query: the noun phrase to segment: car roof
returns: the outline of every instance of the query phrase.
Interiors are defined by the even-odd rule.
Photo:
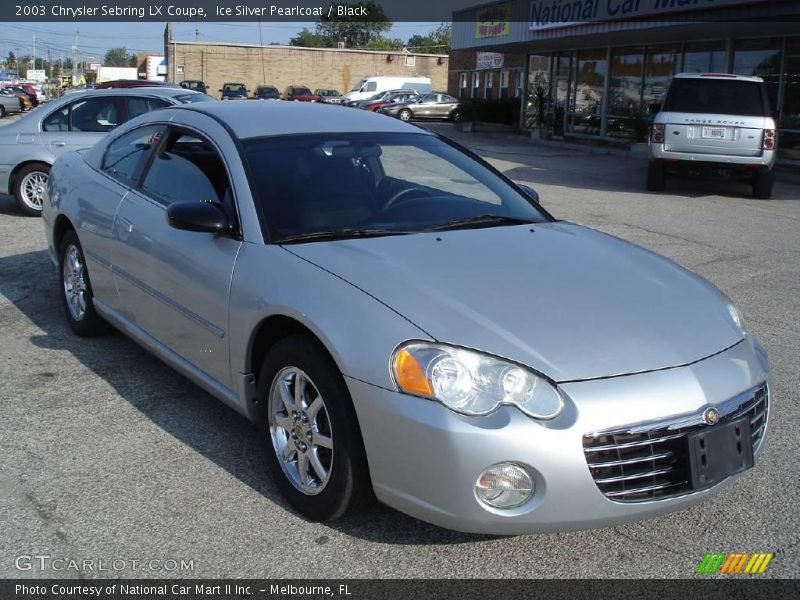
[[[386,116],[367,111],[349,110],[338,106],[321,103],[309,103],[287,102],[263,103],[259,102],[245,103],[205,102],[172,107],[177,111],[190,110],[207,114],[229,127],[238,138],[243,139],[282,135],[321,133],[369,132],[434,134],[420,128]]]
[[[675,78],[680,79],[708,79],[733,80],[755,82],[763,82],[763,78],[756,76],[746,76],[728,73],[680,73],[675,75]]]

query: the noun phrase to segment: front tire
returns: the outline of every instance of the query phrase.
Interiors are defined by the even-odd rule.
[[[398,114],[398,118],[402,121],[407,122],[411,120],[412,116],[412,112],[408,109],[401,109]]]
[[[1,104],[0,105],[0,118],[4,118],[6,115],[6,111],[5,107]]]
[[[261,368],[258,384],[258,396],[260,400],[260,426],[269,470],[282,494],[297,511],[314,521],[332,521],[348,513],[356,512],[369,504],[373,497],[364,448],[351,398],[340,372],[322,347],[310,336],[296,335],[277,342],[268,354]]]
[[[773,172],[770,170],[763,170],[758,172],[753,183],[753,196],[758,199],[768,199],[771,197],[773,184]]]
[[[91,337],[105,334],[110,330],[110,326],[99,315],[96,311],[93,304],[93,294],[81,244],[75,231],[70,229],[64,236],[60,246],[60,261],[59,268],[62,294],[62,298],[68,322],[74,333],[81,337]]]
[[[15,176],[13,190],[13,194],[22,212],[29,216],[42,216],[42,204],[46,193],[50,170],[50,166],[44,163],[32,163],[22,168]]]
[[[663,192],[665,188],[665,174],[663,166],[659,161],[651,161],[648,165],[646,188],[648,191],[655,192]]]

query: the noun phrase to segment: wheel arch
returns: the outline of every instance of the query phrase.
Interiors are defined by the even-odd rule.
[[[60,213],[55,220],[53,228],[53,246],[57,254],[60,250],[61,244],[65,234],[70,230],[77,231],[76,229],[68,217]]]
[[[13,192],[16,178],[21,170],[27,166],[34,164],[41,164],[47,166],[49,170],[54,165],[46,160],[40,159],[30,159],[22,162],[15,166],[11,172],[9,178],[8,189],[6,193],[13,196]]]

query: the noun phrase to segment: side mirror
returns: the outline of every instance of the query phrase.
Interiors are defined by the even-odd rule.
[[[219,205],[209,202],[188,201],[172,203],[167,207],[166,216],[169,225],[177,229],[196,232],[221,233],[229,227],[228,219]]]
[[[537,192],[531,187],[526,185],[518,184],[518,187],[530,198],[539,204],[539,196]]]

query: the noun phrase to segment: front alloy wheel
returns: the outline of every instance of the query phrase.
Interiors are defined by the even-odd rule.
[[[334,458],[334,450],[330,419],[324,400],[314,383],[304,371],[295,367],[286,367],[279,372],[272,383],[269,402],[269,427],[273,448],[285,475],[295,488],[307,495],[318,495],[329,482]]]
[[[403,121],[407,122],[411,120],[412,114],[410,110],[408,109],[404,109],[399,112],[398,116],[401,121]]]
[[[109,326],[99,315],[94,308],[92,286],[79,239],[74,230],[70,229],[64,235],[59,248],[62,298],[64,303],[66,315],[69,325],[76,334],[83,337],[101,335],[109,331]]]
[[[265,357],[258,377],[259,421],[266,458],[273,479],[283,495],[296,510],[314,520],[329,521],[364,508],[374,498],[361,434],[350,394],[341,373],[323,346],[310,335],[297,334],[280,340],[274,344]]]

